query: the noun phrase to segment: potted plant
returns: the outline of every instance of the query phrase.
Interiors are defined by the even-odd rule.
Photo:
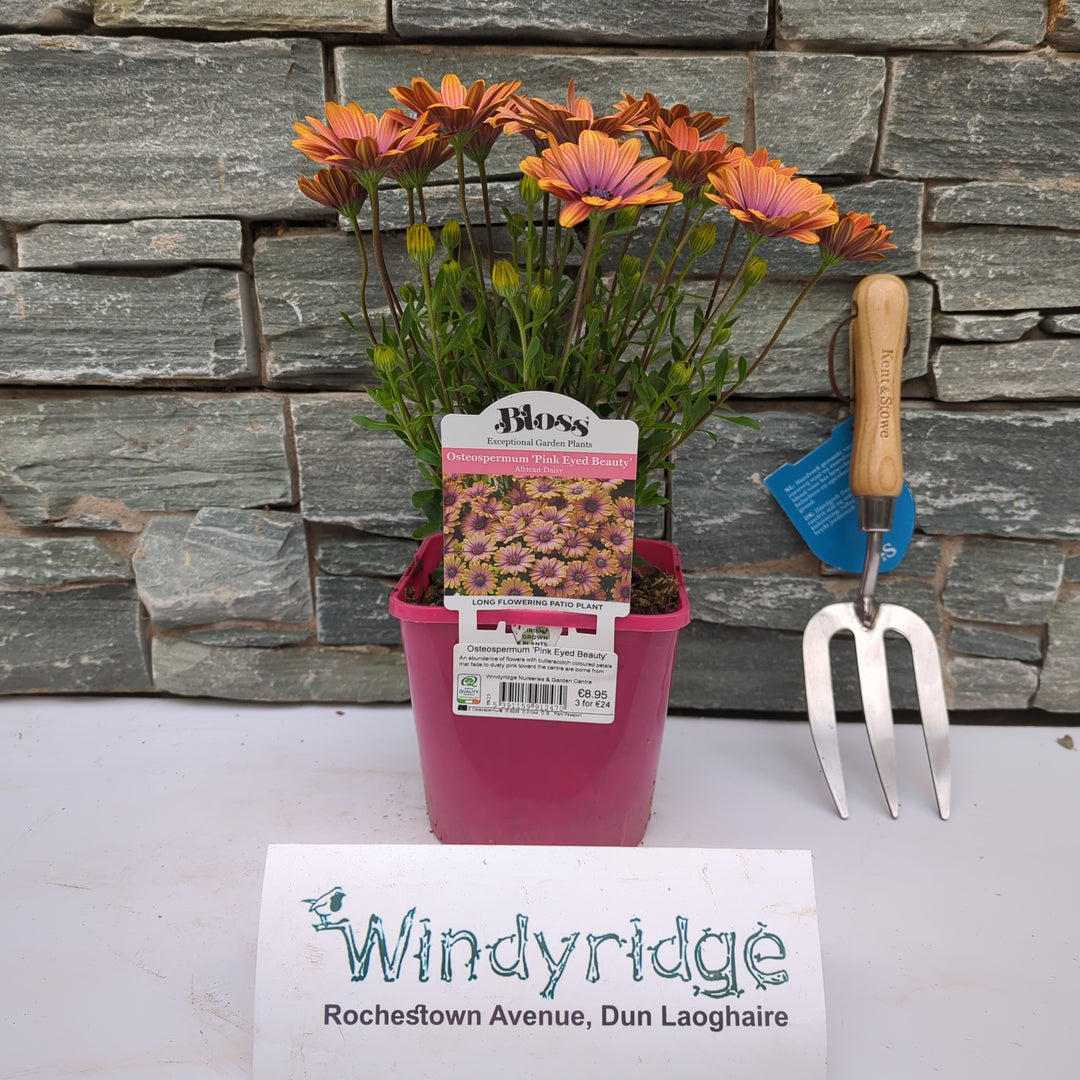
[[[662,482],[678,448],[713,415],[754,426],[731,409],[730,399],[766,357],[796,308],[828,269],[847,260],[882,259],[891,232],[862,213],[839,214],[831,195],[760,149],[748,154],[721,131],[728,118],[626,94],[609,115],[599,116],[570,84],[565,106],[522,95],[519,81],[466,86],[450,73],[437,89],[419,77],[390,91],[399,104],[378,114],[329,102],[325,118],[297,125],[296,147],[322,168],[298,182],[307,196],[344,215],[358,242],[365,346],[378,380],[369,392],[385,416],[356,422],[394,432],[414,453],[422,480],[413,502],[425,513],[427,538],[390,600],[401,621],[430,818],[440,840],[466,842],[636,844],[648,821],[678,630],[690,618],[676,550],[666,543],[630,539],[634,508],[666,504]],[[529,523],[545,513],[547,551],[569,550],[560,567],[548,560],[550,595],[623,597],[635,564],[647,563],[674,578],[674,610],[617,619],[614,650],[619,659],[613,721],[593,724],[455,712],[449,656],[459,638],[458,612],[415,602],[442,575],[449,591],[499,596],[516,605],[540,583],[534,549],[520,542]],[[638,430],[632,498],[598,497],[589,511],[581,510],[582,491],[520,475],[503,484],[499,497],[532,507],[467,553],[449,536],[467,512],[479,537],[494,518],[495,476],[476,476],[471,487],[443,482],[442,417],[481,415],[495,403],[522,394],[561,395],[597,421],[631,421]],[[820,265],[758,356],[742,357],[731,344],[739,307],[767,275],[761,248],[778,237],[819,246]],[[405,233],[410,279],[393,281],[380,218],[380,201],[394,183],[407,194],[410,224]],[[524,135],[520,182],[512,205],[494,206],[485,166],[495,140]],[[456,168],[458,213],[438,223],[428,211],[432,172],[448,162]],[[584,627],[587,617],[513,607],[516,625]],[[470,220],[467,162],[475,168],[483,209],[478,222]],[[387,304],[377,326],[366,299],[375,275]],[[718,221],[726,215],[734,221],[717,260]],[[612,519],[601,543],[594,528],[598,516]],[[370,211],[370,233],[360,226],[365,203]]]

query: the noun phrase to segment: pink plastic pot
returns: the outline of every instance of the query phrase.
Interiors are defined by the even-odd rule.
[[[689,623],[689,606],[676,547],[661,541],[637,540],[634,551],[640,558],[677,577],[680,589],[679,609],[668,615],[629,615],[616,621],[615,642],[618,664],[614,723],[598,724],[454,714],[452,650],[458,639],[457,613],[438,606],[411,604],[405,597],[420,595],[442,556],[441,536],[429,537],[391,594],[390,612],[400,620],[430,822],[437,838],[446,843],[637,845],[644,835],[650,814],[679,629]],[[549,612],[483,612],[480,627],[508,620],[516,624],[558,624],[587,629],[595,619]]]

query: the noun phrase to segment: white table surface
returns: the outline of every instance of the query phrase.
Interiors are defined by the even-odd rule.
[[[0,698],[0,1078],[14,1080],[99,1076],[115,1080],[187,1080],[250,1076],[256,941],[263,861],[268,843],[430,843],[410,712],[405,707],[271,706],[169,699]],[[811,849],[814,859],[828,1016],[829,1080],[1016,1079],[1064,1080],[1078,1075],[1076,1037],[1080,998],[1080,755],[1057,744],[1063,728],[953,727],[953,819],[943,824],[936,815],[919,728],[897,729],[902,808],[899,821],[889,819],[860,724],[841,725],[851,818],[842,822],[832,808],[804,723],[674,718],[668,724],[647,845]]]

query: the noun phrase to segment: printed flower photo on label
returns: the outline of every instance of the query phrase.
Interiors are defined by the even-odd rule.
[[[635,481],[541,475],[452,475],[443,478],[444,590],[474,596],[498,595],[579,598],[601,601],[628,602],[631,588]]]

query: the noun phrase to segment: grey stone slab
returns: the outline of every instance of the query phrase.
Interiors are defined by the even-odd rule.
[[[955,185],[935,185],[929,189],[926,212],[928,221],[944,224],[999,225],[1069,228],[1080,228],[1080,205],[1075,186],[1066,180],[1060,183],[984,182],[978,181]]]
[[[13,35],[0,39],[0,144],[6,148],[0,171],[0,218],[14,222],[127,220],[138,217],[240,216],[262,218],[314,216],[313,207],[295,185],[303,160],[291,144],[291,122],[323,109],[325,93],[321,46],[314,40],[263,37],[230,42],[197,42],[138,37]]]
[[[997,226],[973,226],[928,233],[923,239],[922,270],[938,287],[941,308],[945,311],[965,311],[1008,310],[1075,306],[1077,299],[1076,282],[1080,274],[1080,236],[1070,232]]]
[[[194,515],[154,517],[140,537],[132,562],[140,598],[156,628],[178,628],[235,619],[300,624],[312,617],[313,607],[306,538],[302,521],[297,515],[208,506]]]
[[[824,442],[835,425],[834,419],[810,413],[787,411],[754,413],[761,426],[759,431],[713,418],[678,451],[673,475],[674,501],[673,538],[680,548],[686,569],[714,569],[792,557],[806,553],[805,543],[764,485],[764,478],[781,465],[798,459]],[[715,443],[706,432],[716,435]]]
[[[323,645],[399,644],[401,639],[398,621],[390,614],[388,606],[390,587],[375,579],[364,577],[338,577],[321,575],[316,578],[316,596],[318,639]]]
[[[824,278],[797,309],[761,366],[751,375],[739,393],[744,397],[832,396],[828,373],[828,354],[831,340],[836,333],[834,368],[840,390],[847,393],[849,368],[848,329],[835,333],[851,311],[852,281]],[[802,289],[804,282],[768,279],[742,302],[729,347],[734,356],[745,355],[751,360],[759,356]],[[928,363],[933,289],[926,281],[911,279],[908,283],[911,341],[903,362],[903,379],[913,379],[926,374]],[[680,313],[688,329],[692,312]]]
[[[704,622],[779,630],[802,631],[810,619],[818,610],[833,603],[854,601],[858,591],[858,578],[819,578],[780,572],[756,574],[691,573],[687,575],[687,588],[694,617]],[[935,591],[930,584],[898,579],[886,574],[880,581],[876,594],[881,601],[910,608],[922,616],[936,633],[939,626]]]
[[[17,259],[15,245],[9,232],[2,222],[0,222],[0,269],[13,269],[17,264]]]
[[[1034,706],[1052,712],[1080,712],[1080,592],[1070,591],[1062,595],[1055,606],[1048,623],[1048,645],[1038,690],[1033,702]]]
[[[253,377],[259,366],[254,334],[245,326],[245,308],[249,306],[249,282],[245,274],[211,268],[196,268],[165,277],[138,277],[29,271],[0,274],[0,328],[6,344],[0,360],[0,382],[131,384],[155,384],[176,379],[218,381]]]
[[[415,541],[371,536],[348,536],[334,535],[321,538],[316,547],[316,563],[325,574],[341,576],[358,576],[392,578],[396,579],[404,573],[418,550]]]
[[[1080,553],[1067,554],[1065,561],[1064,574],[1064,581],[1069,582],[1080,582]]]
[[[1063,52],[1073,52],[1080,51],[1080,4],[1075,0],[1055,0],[1051,5],[1051,12],[1057,16],[1057,20],[1049,25],[1048,43]]]
[[[1043,319],[1039,325],[1042,329],[1048,333],[1073,334],[1080,334],[1080,313],[1069,313],[1050,316]]]
[[[944,672],[948,708],[956,711],[979,710],[1023,710],[1030,706],[1039,684],[1039,671],[1036,666],[1011,659],[988,659],[969,657],[953,657],[947,661]]]
[[[371,383],[374,373],[366,352],[370,344],[364,329],[361,298],[362,258],[352,233],[299,231],[257,239],[254,251],[256,290],[262,326],[265,375],[271,385],[356,386]],[[386,237],[385,246],[390,272],[395,285],[416,279],[416,267],[407,260],[401,237]],[[373,263],[367,287],[367,307],[375,328],[390,312]],[[347,314],[357,329],[352,330],[341,313]],[[369,235],[367,248],[369,259],[373,258]]]
[[[915,498],[919,528],[926,533],[962,535],[983,534],[995,536],[1040,539],[1080,539],[1080,491],[1076,486],[1074,463],[1080,455],[1080,411],[1066,408],[993,409],[970,411],[908,407],[902,411],[905,476]]]
[[[424,521],[411,502],[412,493],[424,485],[410,452],[392,433],[363,429],[350,419],[361,414],[381,419],[383,413],[363,394],[314,394],[291,397],[291,409],[301,484],[302,513],[306,520],[342,524],[386,536],[407,537]]]
[[[20,31],[37,30],[51,32],[78,29],[90,23],[93,16],[94,0],[3,0],[0,4],[0,30],[16,30]]]
[[[183,635],[183,640],[206,646],[238,648],[259,648],[270,649],[299,644],[312,639],[313,633],[303,630],[297,631],[251,628],[229,628],[189,631]]]
[[[932,333],[936,337],[972,342],[1015,342],[1040,323],[1040,314],[1036,310],[1008,315],[961,313],[939,313],[934,315],[932,322]]]
[[[152,689],[145,654],[137,594],[133,585],[103,584],[61,589],[45,593],[0,591],[0,693],[102,693],[142,691]]]
[[[1080,338],[1056,338],[996,344],[943,345],[936,350],[931,361],[934,395],[938,400],[951,402],[989,400],[1060,400],[1080,397]]]
[[[758,712],[796,712],[805,715],[806,706],[800,633],[752,628],[711,625],[694,620],[681,632],[670,701],[671,708],[686,710],[725,710],[737,713]],[[832,643],[831,675],[836,707],[839,713],[862,712],[854,645],[850,640],[836,639]],[[909,709],[918,706],[909,648],[902,640],[889,638],[886,642],[890,694],[894,708]],[[812,748],[807,761],[814,762]]]
[[[787,164],[797,166],[803,175],[868,175],[878,139],[878,127],[885,86],[886,64],[882,57],[759,52],[753,55],[753,94],[756,143]]]
[[[555,42],[664,46],[686,46],[698,49],[762,44],[766,35],[769,5],[765,0],[717,0],[709,5],[683,4],[676,10],[642,0],[631,0],[615,5],[597,0],[587,0],[571,5],[552,0],[461,0],[449,6],[433,0],[393,0],[394,29],[406,40],[444,34],[469,40],[505,41],[509,34]]]
[[[26,525],[141,531],[146,512],[194,510],[205,505],[252,506],[292,504],[296,498],[285,442],[283,399],[270,394],[184,394],[91,394],[0,400],[0,501],[12,519]]]
[[[54,537],[22,537],[0,536],[0,585],[12,587],[29,587],[40,588],[84,581],[126,581],[133,579],[133,571],[128,560],[105,546],[99,538],[88,536]]]
[[[1042,41],[1046,28],[1046,3],[1040,0],[962,0],[944,5],[934,0],[917,0],[899,5],[891,0],[784,0],[778,9],[776,38],[778,46],[804,49],[827,47],[874,49],[1020,50],[1033,48]]]
[[[1063,577],[1064,551],[1054,544],[967,537],[949,568],[947,582],[943,592],[943,602],[949,613],[961,619],[1017,625],[1033,625],[1045,622],[1057,598]]]
[[[353,702],[407,701],[409,690],[402,652],[375,645],[350,648],[320,646],[278,649],[205,645],[190,641],[155,637],[152,648],[154,679],[157,690],[184,696],[258,701]]]
[[[895,245],[895,249],[886,251],[884,261],[848,262],[830,271],[829,277],[854,277],[883,272],[901,275],[916,274],[920,267],[924,186],[919,183],[895,180],[873,180],[866,182],[839,186],[825,185],[825,190],[833,196],[841,213],[853,211],[870,215],[875,222],[887,225],[894,232],[889,241]],[[758,255],[766,260],[771,274],[795,275],[808,277],[817,271],[821,262],[817,245],[808,245],[787,239],[768,242],[758,250]]]
[[[357,101],[366,111],[378,113],[393,103],[388,87],[409,84],[414,77],[421,77],[437,87],[445,73],[455,72],[467,85],[479,77],[491,82],[518,79],[523,81],[522,93],[565,104],[569,80],[574,78],[578,97],[591,101],[598,115],[607,115],[625,92],[639,98],[649,91],[667,105],[682,101],[695,110],[707,110],[732,117],[725,130],[733,141],[741,142],[746,135],[745,118],[750,66],[745,56],[690,53],[669,55],[568,52],[564,53],[534,52],[525,57],[520,50],[493,46],[483,48],[424,46],[371,48],[343,47],[334,51],[338,101]],[[486,166],[489,177],[518,175],[520,160],[533,153],[531,143],[522,135],[507,137],[498,142]],[[434,175],[452,178],[457,175],[448,163]]]
[[[1014,660],[1036,663],[1042,661],[1042,635],[1038,633],[972,624],[953,623],[949,634],[948,647],[953,652],[988,658]]]
[[[19,266],[23,269],[58,269],[134,267],[145,269],[196,264],[216,264],[240,267],[242,259],[242,227],[238,220],[214,219],[148,219],[121,223],[61,224],[47,223],[22,232],[17,237]]]
[[[1080,89],[1080,60],[1040,52],[1017,56],[993,56],[956,53],[903,56],[891,59],[892,77],[879,151],[879,171],[882,175],[924,179],[1014,180],[1028,182],[1062,177],[1063,163],[1075,160],[1080,150],[1080,115],[1074,106]]]
[[[191,28],[223,32],[246,31],[256,34],[271,32],[298,33],[344,33],[385,34],[389,31],[388,6],[383,0],[310,0],[302,5],[284,5],[276,0],[98,0],[93,13],[96,25],[112,29],[148,29]]]

